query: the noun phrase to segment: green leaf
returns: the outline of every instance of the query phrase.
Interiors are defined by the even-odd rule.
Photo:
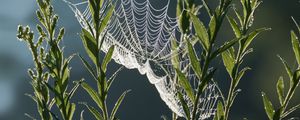
[[[114,5],[110,6],[110,7],[106,14],[104,18],[101,22],[101,24],[98,31],[99,33],[103,32],[104,29],[107,25],[110,19],[113,14],[115,6]],[[101,47],[100,45],[99,47]]]
[[[209,48],[210,41],[209,40],[209,36],[205,27],[203,23],[199,20],[197,16],[190,14],[191,18],[193,22],[196,34],[199,38],[202,45],[205,50],[208,50]]]
[[[87,84],[87,83],[84,82],[80,85],[85,89],[86,93],[87,91],[89,95],[98,106],[98,107],[102,109],[103,107],[103,105],[100,98],[99,97],[96,91]]]
[[[232,75],[232,71],[235,65],[235,60],[234,55],[233,57],[229,50],[226,51],[221,54],[222,56],[223,63],[227,71],[231,78],[234,77]]]
[[[243,52],[247,50],[245,49],[247,49],[254,39],[258,35],[262,32],[272,30],[269,28],[259,28],[261,29],[257,29],[249,34],[247,38],[248,39],[242,40],[242,41],[243,51],[242,49]]]
[[[171,43],[172,52],[175,53],[172,57],[171,59],[172,65],[175,67],[173,68],[179,69],[180,65],[179,61],[179,57],[177,53],[178,53],[178,44],[177,46],[176,39],[175,40],[174,36],[172,36]]]
[[[300,28],[299,25],[296,20],[292,17],[292,19],[294,22],[298,30],[298,32],[300,32]]]
[[[190,61],[193,69],[199,79],[201,78],[201,74],[202,72],[200,63],[194,49],[192,45],[189,41],[187,41],[188,49],[189,53],[188,51]]]
[[[218,101],[217,108],[217,112],[216,110],[217,114],[217,118],[219,118],[216,120],[223,120],[225,115],[224,114],[224,107],[222,102],[220,101]]]
[[[235,6],[233,9],[235,14],[237,17],[241,26],[245,26],[244,25],[242,17],[236,9]]]
[[[238,75],[236,79],[234,79],[233,83],[236,88],[239,83],[241,79],[244,75],[247,70],[251,70],[251,68],[247,67],[245,68],[243,68],[238,74]]]
[[[68,120],[72,120],[73,118],[76,107],[76,104],[72,103],[67,105],[68,113]]]
[[[83,33],[82,31],[81,38],[83,42],[83,44],[88,55],[95,65],[98,63],[98,54],[99,54],[98,52],[97,43],[95,39],[87,30],[83,29],[82,28]]]
[[[93,115],[97,120],[104,120],[104,119],[98,110],[97,110],[93,107],[89,105],[88,105],[85,103],[80,103],[84,105],[88,108],[88,109]]]
[[[278,81],[276,87],[277,85],[277,92],[279,99],[281,105],[283,105],[284,99],[284,84],[283,77],[280,77]]]
[[[82,56],[78,55],[80,59],[86,68],[93,77],[96,81],[97,79],[97,77],[95,76],[97,76],[92,67]]]
[[[117,71],[115,71],[113,75],[109,78],[107,83],[107,87],[106,92],[107,90],[107,93],[110,88],[113,82],[118,74],[124,67],[120,67]]]
[[[293,77],[293,88],[291,88],[292,90],[294,88],[295,90],[296,88],[297,87],[300,80],[299,77],[300,79],[300,70],[298,69],[294,72]]]
[[[210,39],[213,39],[216,29],[217,26],[216,25],[217,23],[215,15],[214,15],[210,17],[212,18],[211,19],[209,24],[209,28],[210,34],[209,33]],[[205,0],[201,0],[203,1]]]
[[[237,23],[232,17],[228,16],[227,17],[227,18],[231,26],[231,27],[233,30],[236,37],[236,38],[240,38],[242,35],[241,34],[241,30],[239,28]]]
[[[225,42],[224,45],[223,45],[220,47],[214,52],[212,53],[214,54],[212,54],[210,59],[212,59],[216,57],[220,54],[229,49],[245,37],[241,37],[243,38],[236,38],[228,42]]]
[[[269,120],[273,120],[273,117],[275,113],[272,103],[270,102],[268,98],[264,92],[262,92],[262,94],[264,106],[265,111],[269,119]]]
[[[293,75],[292,71],[288,64],[287,63],[283,58],[278,55],[278,56],[283,64],[288,75],[291,80],[293,76]]]
[[[190,111],[188,106],[186,102],[183,97],[182,93],[178,92],[178,97],[183,108],[185,115],[186,115],[186,119],[189,120],[190,120],[191,116],[190,118]]]
[[[108,64],[111,60],[113,55],[114,49],[116,47],[112,46],[111,46],[106,54],[106,55],[103,60],[101,68],[102,68],[103,72],[106,72],[107,66]]]
[[[83,79],[79,80],[81,81],[74,81],[75,85],[74,86],[68,94],[66,101],[69,102],[69,101],[73,96],[83,81]]]
[[[191,85],[186,77],[180,70],[176,69],[176,72],[179,78],[179,83],[181,87],[183,87],[189,98],[193,101],[195,101],[195,97],[193,89]]]
[[[298,64],[300,64],[300,50],[298,37],[296,35],[294,31],[291,31],[291,37],[293,49],[296,59]]]
[[[126,90],[128,91],[122,92],[124,93],[120,96],[115,104],[115,105],[111,113],[110,119],[113,120],[115,119],[115,115],[117,111],[119,108],[119,107],[124,99],[127,93],[131,91],[130,90]]]
[[[184,11],[184,7],[186,7],[186,6],[183,0],[179,0],[177,3],[177,5],[176,14],[179,19],[178,21],[180,30],[184,33],[186,33],[188,31],[189,25],[189,18],[188,13],[185,9]]]

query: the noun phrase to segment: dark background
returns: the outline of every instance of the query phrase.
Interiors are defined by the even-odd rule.
[[[295,66],[295,60],[293,56],[290,40],[290,30],[295,28],[290,16],[300,21],[300,5],[298,0],[264,0],[262,5],[258,8],[255,20],[254,27],[271,27],[272,31],[266,32],[258,37],[251,46],[254,48],[254,53],[249,55],[244,63],[253,68],[251,69],[242,80],[239,87],[243,90],[238,96],[232,108],[230,119],[237,120],[241,119],[245,117],[251,120],[263,120],[267,118],[264,112],[261,95],[261,91],[265,91],[270,97],[277,107],[278,103],[275,88],[278,77],[282,75],[286,78],[284,69],[280,61],[277,56],[278,53],[289,62],[291,66]],[[32,93],[29,77],[27,75],[27,69],[33,66],[30,53],[25,43],[21,42],[16,39],[16,30],[18,24],[27,25],[34,27],[37,22],[35,15],[35,11],[37,7],[35,0],[1,0],[0,5],[0,100],[0,120],[20,120],[29,119],[23,115],[25,112],[36,117],[36,105],[30,98],[23,95],[26,93]],[[150,84],[145,76],[139,74],[137,70],[130,70],[126,69],[121,71],[110,92],[109,99],[109,107],[111,108],[119,95],[125,90],[130,89],[132,90],[126,97],[120,108],[118,115],[122,120],[158,120],[163,115],[171,116],[167,106],[161,100],[154,86]],[[80,27],[72,12],[66,4],[60,0],[53,0],[55,9],[60,17],[59,25],[65,26],[67,33],[63,42],[67,56],[73,53],[79,53],[85,55],[81,42],[78,36],[80,32]],[[94,81],[90,80],[86,71],[77,57],[72,62],[72,67],[71,80],[77,80],[84,78],[95,87]],[[228,86],[228,78],[223,74],[224,68],[220,67],[220,70],[217,74],[217,80],[221,88],[226,89]],[[77,101],[83,101],[93,105],[90,99],[82,89],[78,89],[80,90],[74,98]],[[223,28],[219,39],[230,38],[233,34],[226,23]],[[298,89],[295,95],[296,100],[292,101],[293,105],[299,104],[300,93]],[[114,64],[110,64],[109,72],[112,72],[121,66]],[[81,105],[77,105],[77,116],[79,116],[79,112],[85,108]],[[91,115],[85,110],[85,118],[89,120]],[[222,62],[218,59],[215,64],[219,66],[222,66]],[[292,116],[300,116],[299,111]],[[151,3],[160,3],[155,0]]]

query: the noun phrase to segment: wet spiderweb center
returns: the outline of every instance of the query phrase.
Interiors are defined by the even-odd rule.
[[[172,57],[178,57],[179,61],[179,68],[189,74],[187,76],[194,87],[201,83],[195,76],[192,71],[188,58],[183,52],[185,48],[185,43],[180,39],[181,35],[178,26],[176,17],[170,17],[169,13],[177,10],[170,10],[169,6],[171,0],[159,0],[161,7],[157,7],[149,0],[118,0],[115,6],[114,13],[110,20],[109,24],[105,30],[106,34],[104,37],[104,41],[102,51],[107,52],[109,48],[113,45],[115,46],[115,50],[113,54],[113,58],[117,64],[118,63],[129,69],[138,69],[141,74],[146,75],[151,84],[155,85],[161,98],[168,106],[171,110],[179,116],[184,116],[184,112],[180,102],[177,96],[178,86],[175,74],[175,70],[172,64]],[[214,115],[216,102],[219,97],[217,88],[215,84],[209,84],[209,85],[199,100],[198,111],[199,119],[204,119],[209,118]],[[83,2],[78,2],[66,1],[71,8],[83,29],[89,30],[85,20],[92,24],[91,12],[90,12],[87,0]],[[182,93],[189,106],[192,110],[192,101],[190,101],[183,91]],[[176,49],[172,49],[172,44],[176,44],[178,46]],[[100,14],[104,14],[104,7]],[[104,2],[104,4],[108,4],[108,2]]]

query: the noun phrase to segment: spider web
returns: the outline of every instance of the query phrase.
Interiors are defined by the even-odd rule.
[[[178,26],[176,17],[170,17],[168,12],[172,12],[169,7],[170,0],[161,0],[161,7],[157,8],[148,0],[118,0],[115,6],[114,14],[112,16],[108,25],[102,34],[100,38],[104,36],[104,42],[101,50],[106,53],[111,46],[115,45],[115,50],[113,54],[113,58],[115,62],[124,66],[129,69],[138,69],[141,75],[146,75],[151,84],[154,84],[161,98],[174,113],[181,117],[185,115],[181,103],[177,96],[178,86],[174,68],[172,62],[173,57],[177,57],[179,60],[179,69],[186,72],[187,76],[195,89],[201,82],[194,74],[190,66],[189,60],[185,53],[185,43],[182,41],[180,32]],[[209,118],[214,115],[216,102],[219,97],[217,86],[213,83],[210,83],[200,98],[199,101],[197,114],[199,114],[199,119],[204,119]],[[72,2],[66,1],[74,13],[82,28],[89,30],[86,20],[92,25],[92,19],[87,0],[83,2]],[[192,110],[192,101],[187,96],[183,90],[179,90],[184,96],[184,98],[187,102],[191,112]],[[103,7],[99,15],[105,15],[105,7]],[[177,49],[172,49],[172,44],[178,45]],[[107,1],[102,4],[109,4]]]

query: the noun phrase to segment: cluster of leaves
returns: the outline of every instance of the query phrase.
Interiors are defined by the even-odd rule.
[[[238,89],[237,89],[239,82],[244,75],[246,71],[251,69],[248,67],[240,68],[244,60],[245,56],[253,51],[253,49],[248,47],[256,37],[259,34],[264,31],[271,30],[267,28],[262,28],[256,29],[252,31],[249,30],[251,27],[254,21],[254,15],[255,11],[261,2],[262,1],[254,0],[241,0],[240,2],[242,6],[243,10],[242,15],[235,9],[233,9],[237,19],[239,23],[232,17],[231,16],[227,16],[227,18],[235,35],[235,39],[239,41],[238,47],[236,49],[234,46],[222,53],[222,59],[225,67],[230,77],[230,85],[229,90],[227,94],[227,98],[225,99],[223,95],[224,104],[220,101],[218,102],[216,118],[218,120],[227,120],[229,115],[230,109],[236,97],[240,90]]]
[[[270,120],[280,120],[286,118],[290,114],[300,108],[300,104],[297,105],[290,108],[288,108],[288,106],[290,102],[293,97],[296,90],[299,85],[300,81],[300,46],[298,36],[297,36],[295,31],[291,31],[291,40],[292,46],[297,63],[297,68],[294,70],[291,69],[286,61],[280,57],[279,57],[281,60],[284,66],[289,78],[289,86],[288,91],[289,92],[285,93],[285,82],[282,76],[279,79],[276,86],[278,97],[279,103],[280,101],[280,106],[278,109],[274,109],[272,103],[264,92],[262,92],[262,94],[264,106],[265,111],[269,119]],[[298,35],[300,32],[300,28],[297,22],[293,19],[298,29]]]
[[[232,0],[220,0],[218,6],[213,10],[205,0],[202,0],[203,5],[210,19],[208,26],[206,27],[202,21],[196,16],[200,7],[196,7],[192,0],[186,0],[184,1],[178,1],[177,15],[180,16],[179,23],[182,33],[185,34],[183,39],[186,40],[187,44],[188,55],[193,69],[199,81],[196,89],[193,89],[192,85],[183,72],[177,69],[177,73],[179,80],[179,84],[182,89],[184,89],[185,93],[192,102],[192,109],[189,108],[181,92],[178,92],[178,96],[184,109],[186,119],[191,120],[196,120],[199,116],[197,112],[200,97],[210,82],[213,82],[213,77],[216,69],[210,69],[212,61],[219,56],[222,56],[222,60],[231,79],[231,83],[227,99],[225,99],[222,95],[223,101],[219,101],[215,117],[214,120],[227,120],[230,109],[238,92],[236,88],[240,80],[249,68],[247,67],[240,70],[240,65],[242,64],[244,56],[252,51],[252,48],[248,48],[251,43],[258,34],[269,29],[265,28],[257,29],[249,33],[248,32],[253,22],[253,18],[254,12],[260,3],[258,0],[241,0],[243,11],[243,16],[234,8],[234,12],[237,17],[239,25],[233,17],[227,15],[232,5]],[[226,42],[220,47],[215,46],[216,38],[226,16],[235,34],[235,38]],[[194,48],[197,43],[201,44],[202,53],[198,56]],[[188,35],[193,34],[190,25],[191,20],[196,34],[192,37],[188,37]],[[183,11],[182,5],[183,6],[189,9]],[[234,47],[238,43],[238,50]]]
[[[95,108],[85,103],[83,103],[98,120],[113,120],[117,119],[115,115],[127,92],[126,90],[119,98],[109,116],[106,101],[108,92],[117,74],[121,69],[117,70],[108,80],[106,77],[106,69],[108,64],[111,60],[114,49],[114,45],[109,49],[105,57],[101,59],[100,52],[103,41],[103,38],[100,38],[101,34],[105,29],[113,12],[114,8],[113,4],[110,2],[104,7],[104,0],[89,0],[90,11],[92,11],[93,21],[92,25],[86,20],[87,25],[89,25],[89,30],[82,29],[81,38],[86,51],[89,57],[93,63],[94,67],[79,55],[80,58],[85,66],[97,83],[97,90],[94,90],[92,87],[82,80],[76,81],[74,87],[70,90],[68,90],[70,74],[70,69],[69,64],[74,55],[72,55],[67,58],[64,57],[64,53],[59,44],[63,37],[65,32],[64,28],[60,28],[57,33],[58,15],[54,14],[54,10],[50,0],[36,0],[39,6],[39,10],[37,10],[37,17],[40,22],[37,26],[37,30],[39,34],[38,40],[35,40],[34,34],[29,27],[18,26],[18,39],[25,41],[28,45],[33,56],[33,60],[35,64],[34,70],[29,69],[29,74],[32,80],[32,84],[34,91],[34,95],[29,95],[36,103],[38,107],[38,111],[42,120],[46,120],[59,119],[59,116],[52,112],[52,106],[55,104],[60,111],[62,119],[67,120],[72,120],[75,110],[76,104],[71,102],[70,100],[80,85],[85,89],[101,110],[101,113]],[[104,8],[107,9],[105,14],[100,14],[100,10]],[[30,118],[35,119],[33,116],[27,115]],[[50,48],[45,49],[46,45]],[[84,119],[82,115],[80,119]],[[53,97],[50,92],[53,92]],[[50,81],[53,79],[53,83]]]
[[[46,120],[58,119],[58,116],[51,111],[53,105],[56,104],[57,108],[60,110],[61,116],[64,120],[72,120],[74,113],[76,105],[70,101],[71,98],[79,86],[80,82],[77,82],[71,90],[67,89],[69,84],[70,70],[69,63],[73,56],[66,58],[64,56],[62,48],[58,45],[63,38],[64,34],[64,28],[60,28],[59,32],[55,32],[57,29],[58,16],[54,13],[53,8],[51,5],[51,0],[37,0],[40,9],[36,13],[40,24],[37,25],[37,30],[39,34],[38,40],[35,40],[34,34],[29,27],[25,27],[21,26],[18,27],[18,33],[17,38],[27,43],[33,56],[35,66],[34,70],[30,69],[29,68],[28,72],[32,80],[31,84],[32,84],[34,91],[34,95],[29,95],[36,103],[38,107],[38,111],[40,115],[41,119]],[[50,80],[54,80],[54,85],[51,84]],[[47,49],[43,48],[48,45],[50,47]],[[53,91],[53,96],[49,93]],[[34,118],[29,115],[29,117]]]
[[[90,73],[93,78],[97,84],[97,90],[93,89],[91,86],[84,82],[81,85],[90,96],[100,109],[102,111],[100,112],[94,107],[84,103],[97,120],[113,120],[117,119],[115,116],[118,109],[128,91],[123,92],[123,93],[116,102],[114,107],[110,113],[110,116],[107,107],[107,100],[108,92],[117,74],[121,69],[117,70],[111,77],[107,79],[106,74],[107,65],[111,61],[114,50],[114,46],[110,47],[105,57],[100,57],[101,47],[103,43],[105,35],[101,34],[105,32],[105,28],[109,22],[111,16],[112,16],[114,8],[114,4],[110,1],[104,4],[104,0],[89,0],[90,11],[92,11],[92,25],[88,21],[90,20],[85,20],[85,22],[89,27],[89,29],[82,29],[81,38],[86,51],[93,64],[88,63],[87,60],[80,56],[79,56],[86,68]],[[102,9],[105,9],[103,14],[99,14]]]
[[[187,43],[188,55],[193,69],[199,81],[195,89],[193,89],[191,84],[183,72],[177,69],[176,72],[178,75],[179,80],[179,84],[186,93],[188,97],[193,103],[191,110],[185,101],[181,92],[178,92],[178,96],[184,109],[185,114],[185,118],[189,120],[194,120],[198,119],[199,115],[197,112],[199,108],[198,106],[200,97],[208,85],[212,80],[216,69],[210,69],[210,65],[212,61],[219,55],[234,45],[239,40],[234,40],[230,41],[219,47],[214,46],[216,41],[216,38],[220,29],[224,19],[230,7],[232,0],[220,0],[219,5],[215,9],[211,9],[205,0],[202,0],[203,6],[204,4],[205,9],[209,16],[210,20],[208,27],[206,28],[204,24],[197,16],[198,11],[200,7],[195,7],[194,1],[186,0],[178,3],[177,15],[180,17],[179,24],[184,37],[183,38]],[[193,45],[198,43],[201,44],[202,50],[200,57],[198,57],[195,50]],[[192,21],[196,36],[195,34],[193,37],[188,37],[188,34],[193,34],[190,29],[191,27],[188,21]],[[184,6],[188,8],[185,13],[182,8],[180,10],[180,6]]]

